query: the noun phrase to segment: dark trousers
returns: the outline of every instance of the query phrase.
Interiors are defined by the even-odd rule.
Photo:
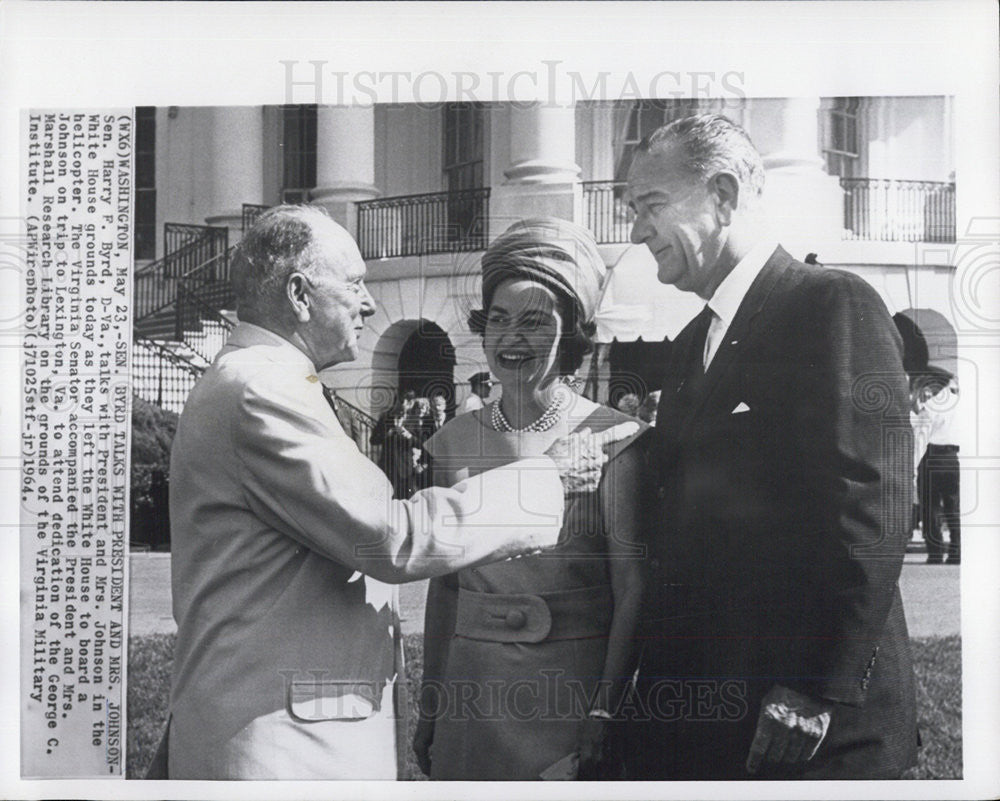
[[[930,444],[918,470],[918,486],[923,533],[930,561],[940,561],[947,550],[948,561],[960,561],[961,541],[960,502],[960,473],[958,455],[958,446]],[[948,525],[949,539],[946,549],[943,537],[942,524]]]

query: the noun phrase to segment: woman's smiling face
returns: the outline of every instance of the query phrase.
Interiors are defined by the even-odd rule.
[[[560,338],[562,333],[562,320],[555,294],[543,285],[526,278],[518,278],[502,282],[494,292],[491,304],[487,311],[484,338],[484,349],[491,372],[506,386],[527,383],[535,387],[557,370]]]

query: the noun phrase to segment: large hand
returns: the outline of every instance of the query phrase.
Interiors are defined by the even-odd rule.
[[[764,759],[771,762],[799,763],[811,760],[828,732],[833,706],[813,699],[781,685],[775,685],[765,696],[761,705],[755,736],[750,748],[746,766],[749,773],[756,773]]]
[[[578,737],[578,749],[579,759],[577,780],[596,780],[602,777],[602,763],[608,759],[608,742],[607,733],[608,723],[606,719],[588,717],[581,721]]]
[[[430,776],[431,768],[431,760],[430,751],[433,739],[434,727],[433,721],[422,718],[417,723],[412,746],[417,759],[418,767],[425,775]]]
[[[596,434],[586,428],[555,441],[546,453],[555,462],[566,493],[586,493],[595,491],[600,481],[603,467],[608,458],[603,449],[613,443],[633,435],[639,428],[638,423],[626,422]]]

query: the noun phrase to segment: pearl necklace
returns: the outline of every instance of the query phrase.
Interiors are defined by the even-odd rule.
[[[555,396],[552,401],[540,417],[528,426],[518,429],[511,425],[502,411],[499,399],[491,404],[491,424],[496,431],[506,433],[543,432],[553,428],[560,419],[570,400],[571,392],[557,389]]]

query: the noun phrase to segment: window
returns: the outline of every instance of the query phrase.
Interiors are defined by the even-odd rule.
[[[282,127],[282,156],[283,160],[282,201],[292,203],[304,203],[307,199],[307,191],[316,187],[317,144],[318,134],[317,105],[289,105],[282,107],[283,122]]]
[[[445,107],[445,134],[443,166],[449,193],[483,186],[483,161],[484,157],[483,136],[483,106],[479,103],[448,103]]]
[[[833,99],[833,104],[829,111],[825,129],[824,153],[828,173],[842,177],[853,177],[859,156],[858,113],[860,98],[839,97]]]
[[[155,176],[155,150],[156,138],[155,107],[136,107],[135,112],[135,145],[134,168],[135,204],[134,219],[134,258],[138,260],[154,259],[156,248],[156,199]]]
[[[641,141],[661,127],[683,117],[709,111],[711,102],[701,101],[693,99],[642,99],[628,102],[615,108],[615,138],[613,143],[615,158],[615,182],[625,182],[637,146]]]
[[[461,239],[473,233],[474,229],[484,226],[480,199],[469,194],[456,194],[483,187],[484,141],[484,106],[480,103],[446,103],[444,110],[444,137],[443,170],[448,193],[456,196],[448,200],[448,240]]]

